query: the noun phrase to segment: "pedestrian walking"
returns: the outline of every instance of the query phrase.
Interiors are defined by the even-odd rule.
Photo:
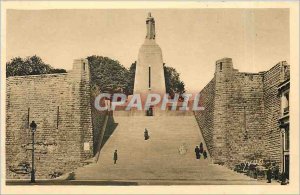
[[[148,131],[145,127],[144,135],[144,139],[147,140],[149,139],[149,136]]]
[[[200,150],[198,146],[197,145],[195,149],[196,159],[200,159]]]
[[[115,150],[113,158],[114,162],[114,164],[116,164],[118,157],[117,150]]]
[[[207,157],[207,153],[205,149],[203,152],[203,156],[205,160]]]

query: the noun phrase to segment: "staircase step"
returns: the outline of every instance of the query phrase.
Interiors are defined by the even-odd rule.
[[[220,180],[225,180],[235,178],[242,181],[247,181],[250,179],[242,175],[238,175],[232,171],[218,165],[211,164],[210,158],[204,160],[202,155],[200,160],[196,160],[194,150],[195,146],[200,144],[201,141],[204,145],[204,149],[206,149],[206,145],[200,131],[194,116],[156,116],[152,117],[140,116],[115,116],[114,119],[117,126],[113,133],[104,145],[100,153],[99,159],[97,163],[93,163],[83,167],[78,168],[75,172],[75,179],[94,180],[180,180]],[[113,154],[115,149],[119,150],[117,164],[113,164]],[[147,127],[150,136],[150,140],[144,140],[144,131]],[[182,145],[186,151],[186,154],[180,154],[179,149]]]

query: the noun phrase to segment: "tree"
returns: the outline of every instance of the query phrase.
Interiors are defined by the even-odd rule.
[[[18,57],[13,58],[12,60],[6,63],[6,77],[15,76],[34,75],[44,74],[61,73],[66,73],[66,70],[62,69],[56,69],[52,68],[49,64],[44,63],[41,58],[35,55],[28,57],[24,58]]]
[[[95,55],[87,57],[90,67],[92,88],[98,89],[103,93],[111,93],[109,94],[118,93],[126,93],[127,78],[126,77],[128,74],[128,70],[122,65],[117,61],[106,57],[98,56]]]
[[[91,78],[91,88],[94,92],[92,93],[99,93],[99,91],[103,93],[124,93],[127,95],[133,94],[135,74],[137,61],[133,62],[128,70],[121,64],[116,60],[111,59],[107,57],[93,55],[87,57],[90,66]],[[33,56],[24,58],[17,57],[6,63],[6,77],[12,76],[35,75],[43,74],[62,73],[66,73],[66,70],[62,69],[54,69],[49,65],[44,63],[40,57],[35,55]],[[166,91],[173,97],[175,93],[183,94],[185,91],[185,87],[184,83],[180,80],[180,76],[176,69],[169,67],[164,64],[164,71],[166,87]]]
[[[127,94],[133,94],[134,86],[135,75],[136,67],[136,61],[133,63],[132,63],[128,71],[127,76],[128,80],[127,78],[126,89]]]
[[[176,94],[176,93],[181,95],[181,94],[185,93],[185,86],[184,82],[180,80],[180,75],[176,70],[175,68],[171,67],[169,67],[164,64],[164,72],[166,88],[167,93],[172,97]]]

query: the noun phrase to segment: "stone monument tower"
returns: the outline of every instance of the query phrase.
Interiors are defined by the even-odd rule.
[[[155,29],[155,21],[150,12],[146,21],[147,32],[145,40],[139,51],[137,63],[136,67],[134,87],[134,94],[147,94],[152,93],[165,94],[166,92],[164,72],[163,65],[163,61],[161,48],[157,45],[155,40],[156,36]]]

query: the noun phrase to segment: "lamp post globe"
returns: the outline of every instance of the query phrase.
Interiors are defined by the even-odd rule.
[[[35,122],[36,121],[32,121],[30,125],[31,131],[34,132],[36,131],[37,125]]]

